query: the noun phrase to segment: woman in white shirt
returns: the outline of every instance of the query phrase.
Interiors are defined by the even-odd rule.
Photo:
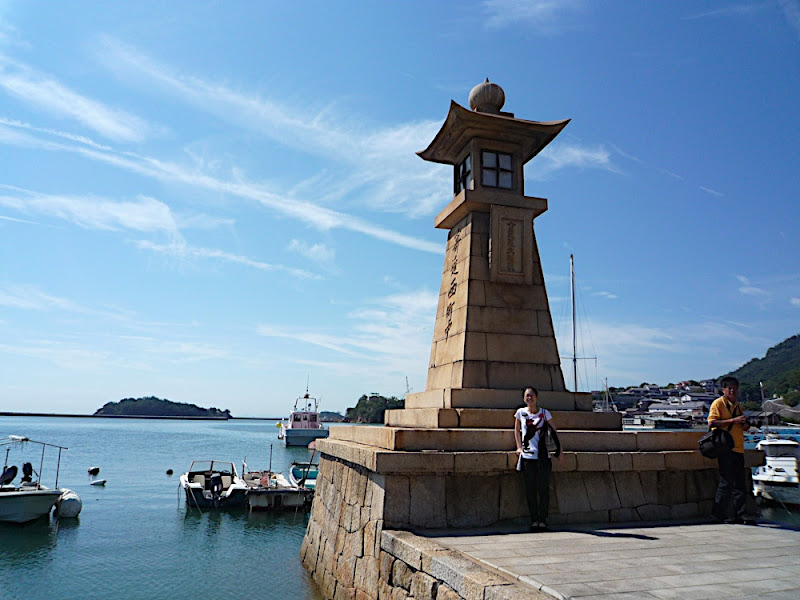
[[[524,390],[525,407],[518,409],[515,414],[515,427],[516,451],[519,457],[517,469],[522,471],[525,483],[527,498],[531,520],[531,531],[545,529],[549,507],[549,482],[552,466],[546,442],[549,436],[557,447],[554,453],[558,459],[561,452],[560,444],[555,428],[551,425],[552,416],[549,410],[537,407],[538,393],[535,388],[529,387]]]

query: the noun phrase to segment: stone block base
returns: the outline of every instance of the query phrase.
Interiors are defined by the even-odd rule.
[[[321,455],[315,498],[301,552],[302,560],[327,599],[352,598],[376,600],[399,597],[450,599],[483,598],[483,593],[491,587],[494,593],[506,592],[507,581],[492,580],[489,574],[451,579],[461,584],[454,585],[438,571],[418,553],[401,557],[403,544],[387,541],[384,530],[458,529],[507,524],[528,524],[529,518],[521,474],[515,470],[516,456],[514,452],[389,451],[352,442],[328,439],[317,442]],[[641,521],[682,521],[709,515],[717,482],[716,462],[704,458],[695,450],[600,452],[567,452],[553,466],[549,523],[553,524],[606,523]],[[760,452],[746,453],[747,470],[764,458]]]

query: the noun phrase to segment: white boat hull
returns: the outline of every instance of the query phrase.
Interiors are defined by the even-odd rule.
[[[777,485],[767,482],[754,481],[754,494],[758,497],[766,500],[783,504],[800,505],[800,488],[797,483],[786,485]]]
[[[310,500],[311,496],[308,490],[295,488],[287,489],[271,489],[251,490],[248,494],[248,503],[251,510],[275,510],[289,508],[300,508],[306,506]]]
[[[765,439],[759,442],[756,448],[765,452],[765,464],[755,469],[752,476],[754,494],[759,498],[784,504],[800,505],[800,479],[798,469],[800,461],[800,444],[794,440],[770,435]]]
[[[275,510],[307,507],[313,498],[313,491],[293,485],[281,474],[268,471],[253,471],[244,474],[243,479],[249,487],[247,494],[247,502],[251,510]]]
[[[239,489],[216,495],[194,484],[191,484],[183,486],[186,499],[186,503],[188,507],[209,508],[235,508],[245,506],[245,489]]]
[[[62,491],[45,488],[39,489],[31,489],[13,488],[0,491],[0,521],[22,523],[34,520],[48,515],[61,495]]]
[[[329,429],[313,429],[291,428],[284,428],[283,432],[285,445],[288,446],[307,446],[314,440],[322,438],[327,438],[329,435]]]
[[[180,484],[184,492],[187,507],[198,508],[235,508],[245,506],[248,487],[243,479],[239,477],[232,463],[225,461],[194,461],[189,470],[180,476]]]

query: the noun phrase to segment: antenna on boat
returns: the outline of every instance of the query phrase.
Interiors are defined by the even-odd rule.
[[[577,366],[578,360],[595,360],[595,366],[598,357],[577,357],[577,298],[575,280],[574,259],[574,255],[570,253],[570,290],[572,321],[572,343],[573,349],[572,364],[574,391],[578,393],[578,370]]]
[[[572,317],[573,349],[573,371],[574,391],[578,393],[577,364],[577,342],[576,319],[575,281],[574,270],[574,259],[573,254],[570,254],[570,269]]]
[[[269,469],[270,474],[272,471],[272,458],[273,448],[273,444],[270,444],[270,452]]]

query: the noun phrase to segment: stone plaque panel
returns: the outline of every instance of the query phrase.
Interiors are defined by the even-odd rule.
[[[491,230],[489,248],[489,258],[490,280],[494,282],[528,285],[533,284],[533,267],[532,262],[533,240],[533,224],[534,212],[529,209],[491,205]]]

